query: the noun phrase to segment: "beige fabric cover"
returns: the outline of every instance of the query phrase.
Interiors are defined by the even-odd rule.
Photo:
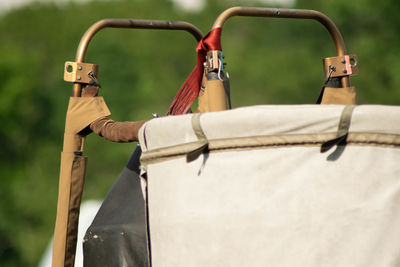
[[[198,139],[192,128],[192,115],[187,115],[155,119],[148,122],[140,130],[139,137],[143,152],[142,158],[143,170],[147,176],[147,194],[152,263],[154,267],[165,266],[323,266],[400,266],[400,107],[388,106],[358,106],[354,109],[346,146],[335,147],[325,153],[320,153],[320,144],[336,137],[340,117],[344,107],[339,105],[300,105],[296,106],[255,106],[220,112],[202,114],[199,121],[208,140],[209,153],[202,155],[190,163],[186,163],[186,154],[197,147]]]
[[[71,97],[68,108],[65,127],[64,144],[61,160],[59,183],[59,189],[56,224],[54,234],[54,239],[52,263],[53,267],[73,266],[74,262],[76,245],[79,210],[84,182],[87,158],[81,155],[84,138],[77,134],[88,126],[94,121],[99,118],[110,115],[110,113],[102,97]]]

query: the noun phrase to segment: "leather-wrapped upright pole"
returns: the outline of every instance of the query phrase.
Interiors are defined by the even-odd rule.
[[[117,142],[131,142],[137,140],[137,132],[144,121],[132,122],[116,122],[106,117],[111,114],[102,97],[97,96],[98,88],[97,76],[98,70],[98,65],[85,63],[86,52],[89,44],[94,35],[102,29],[107,27],[116,28],[160,29],[171,30],[182,30],[188,32],[198,40],[202,39],[202,34],[199,29],[190,23],[179,21],[140,20],[124,19],[104,19],[92,25],[83,36],[78,47],[75,62],[67,62],[65,68],[64,79],[73,83],[73,93],[69,103],[66,119],[64,140],[59,179],[59,188],[56,223],[54,234],[52,265],[54,267],[74,266],[77,238],[79,212],[83,189],[86,169],[87,157],[83,156],[84,143],[86,136],[91,130],[104,137]]]

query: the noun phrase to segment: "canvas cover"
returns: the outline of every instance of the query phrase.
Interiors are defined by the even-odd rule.
[[[149,121],[140,130],[139,137],[143,152],[141,159],[143,177],[147,178],[148,225],[152,266],[334,266],[400,266],[400,107],[372,105],[350,107],[339,105],[296,105],[292,106],[254,106],[225,111],[160,118]],[[321,145],[327,151],[321,154]]]

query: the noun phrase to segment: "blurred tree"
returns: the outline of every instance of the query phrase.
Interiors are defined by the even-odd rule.
[[[358,90],[358,103],[369,103],[398,104],[400,95],[399,86],[400,85],[398,75],[400,69],[400,65],[399,61],[395,59],[400,57],[400,50],[398,45],[400,38],[397,33],[400,28],[400,18],[398,15],[400,8],[400,2],[395,0],[376,1],[370,0],[358,0],[354,1],[336,0],[319,1],[311,0],[298,0],[298,6],[304,8],[311,8],[316,9],[329,15],[335,22],[341,31],[345,40],[348,49],[348,53],[353,53],[357,54],[359,61],[359,74],[352,79]]]

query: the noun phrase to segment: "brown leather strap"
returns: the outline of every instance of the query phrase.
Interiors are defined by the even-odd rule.
[[[122,122],[117,122],[107,117],[102,117],[90,124],[90,129],[95,133],[111,141],[116,142],[131,142],[138,141],[138,130],[146,121]]]

